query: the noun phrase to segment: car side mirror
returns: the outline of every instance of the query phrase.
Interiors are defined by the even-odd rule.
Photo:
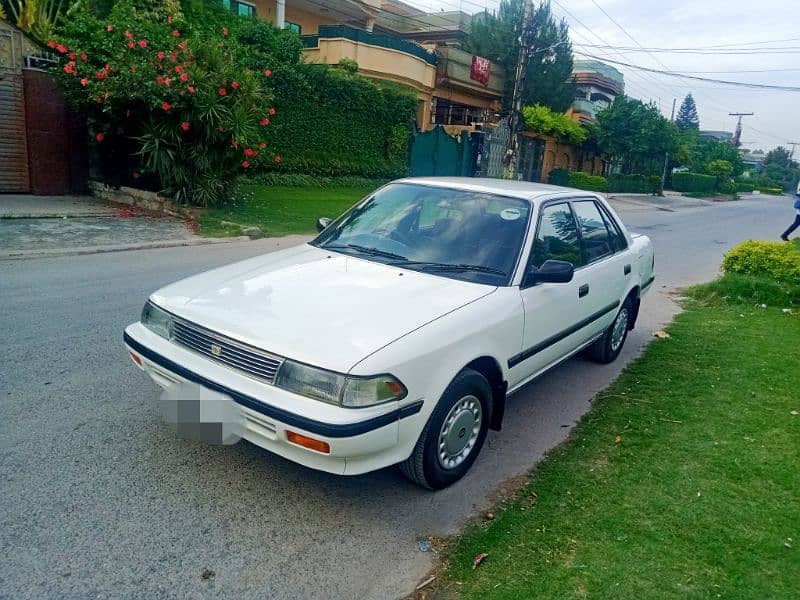
[[[318,219],[316,223],[316,227],[317,231],[321,233],[325,229],[332,223],[332,219],[323,217]]]
[[[528,274],[527,279],[527,283],[531,284],[538,283],[568,283],[573,279],[574,273],[574,266],[568,262],[556,260],[547,260],[537,269],[534,267]]]

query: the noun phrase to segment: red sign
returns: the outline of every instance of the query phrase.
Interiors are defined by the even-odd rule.
[[[490,77],[491,68],[491,64],[488,59],[477,56],[472,56],[472,62],[470,76],[471,79],[479,82],[485,85],[488,85]]]

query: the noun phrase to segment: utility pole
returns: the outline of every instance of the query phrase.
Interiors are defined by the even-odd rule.
[[[736,131],[732,140],[733,145],[738,148],[741,144],[742,124],[742,116],[752,116],[755,114],[751,112],[752,113],[729,113],[729,116],[737,116],[738,120],[737,124]]]
[[[663,196],[663,191],[666,184],[666,180],[668,167],[669,157],[669,152],[665,153],[664,165],[662,173],[661,189]],[[674,122],[675,114],[676,102],[676,98],[673,98],[672,108],[670,120],[672,122]]]
[[[527,70],[529,55],[528,45],[533,9],[531,0],[524,0],[523,15],[519,38],[519,51],[515,74],[514,87],[511,106],[510,127],[510,133],[506,156],[506,173],[509,178],[517,179],[517,170],[519,158],[519,147],[518,134],[521,129],[521,120],[522,98]]]
[[[796,146],[800,145],[800,142],[787,142],[787,146],[788,145],[792,146],[792,148],[789,159],[792,161]]]

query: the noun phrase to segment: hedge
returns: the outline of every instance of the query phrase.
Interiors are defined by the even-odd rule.
[[[717,178],[713,176],[687,172],[681,172],[672,174],[672,188],[677,191],[683,192],[706,193],[712,193],[716,190],[717,184]]]
[[[734,273],[748,275],[768,276],[777,281],[793,285],[800,285],[800,252],[795,245],[778,242],[767,242],[750,240],[735,247],[725,255],[722,265],[723,270],[727,273]]]
[[[375,81],[337,69],[316,65],[308,65],[292,71],[286,70],[273,75],[277,116],[272,122],[270,133],[275,144],[280,147],[282,161],[269,167],[273,171],[329,176],[352,176],[387,179],[406,176],[408,168],[408,145],[410,126],[416,115],[417,100],[409,88]]]
[[[638,174],[625,175],[623,174],[613,174],[608,177],[608,191],[614,193],[643,193],[657,195],[662,194],[661,177],[656,175],[649,176]]]
[[[242,184],[255,184],[276,187],[296,187],[329,189],[330,188],[371,188],[376,189],[387,183],[388,179],[371,179],[355,176],[345,176],[331,177],[298,173],[282,173],[270,172],[242,179]]]
[[[596,176],[583,172],[570,172],[568,181],[570,187],[588,191],[605,192],[609,186],[606,178],[601,176]]]
[[[570,186],[570,174],[568,170],[561,167],[551,170],[548,176],[548,184],[566,187]]]
[[[770,195],[781,196],[786,192],[781,188],[761,187],[756,188],[762,193]]]
[[[755,185],[751,183],[743,182],[735,182],[735,192],[752,193],[756,189]]]

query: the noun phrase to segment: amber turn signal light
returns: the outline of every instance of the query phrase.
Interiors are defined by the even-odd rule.
[[[288,441],[303,447],[311,449],[321,453],[330,454],[330,447],[328,443],[323,441],[308,437],[291,431],[287,431],[286,434]]]

